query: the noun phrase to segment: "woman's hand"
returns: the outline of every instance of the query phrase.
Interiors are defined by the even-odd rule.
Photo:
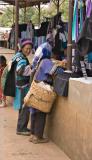
[[[68,60],[64,59],[61,61],[57,61],[56,65],[57,63],[57,66],[62,66],[60,67],[66,68],[67,66],[67,61]]]
[[[67,60],[65,59],[60,62],[62,62],[62,66],[63,68],[67,68]]]

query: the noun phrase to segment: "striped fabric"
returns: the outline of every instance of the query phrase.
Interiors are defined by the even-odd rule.
[[[86,13],[87,17],[90,17],[90,14],[92,10],[92,1],[90,0],[86,0]]]

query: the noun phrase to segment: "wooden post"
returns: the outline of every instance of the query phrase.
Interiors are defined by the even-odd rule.
[[[60,4],[59,6],[59,0],[57,0],[57,13],[59,13],[59,8]]]
[[[15,51],[16,53],[18,46],[17,48],[18,44],[18,31],[19,17],[19,0],[15,0]]]
[[[67,68],[68,70],[72,70],[72,27],[73,13],[73,0],[69,0],[69,18],[68,22],[69,20],[68,25],[68,38],[67,51],[67,56],[68,64]]]
[[[38,22],[40,25],[40,21],[41,11],[41,7],[39,2],[38,7],[39,13],[38,18]]]
[[[15,7],[13,5],[13,25],[15,21]]]
[[[27,12],[26,7],[26,3],[25,1],[24,13],[24,22],[26,22],[26,10]]]

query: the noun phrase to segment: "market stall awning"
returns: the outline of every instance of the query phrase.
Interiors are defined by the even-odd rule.
[[[22,8],[20,7],[25,7],[26,5],[26,7],[30,6],[39,5],[39,3],[44,4],[50,2],[50,0],[19,0],[19,7]],[[4,0],[2,1],[10,4],[12,5],[15,5],[15,0]]]

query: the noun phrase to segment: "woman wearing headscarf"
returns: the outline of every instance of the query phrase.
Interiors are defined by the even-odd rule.
[[[31,52],[33,44],[32,43],[29,39],[23,39],[21,42],[21,50],[15,54],[15,55],[12,60],[15,61],[16,59],[17,63],[15,72],[16,76],[16,93],[14,99],[14,109],[19,110],[19,113],[17,125],[17,134],[24,135],[28,135],[30,134],[30,130],[27,127],[29,120],[29,116],[30,112],[28,108],[29,107],[23,108],[22,109],[23,104],[23,100],[29,89],[30,81],[30,65],[27,57]]]
[[[51,85],[49,86],[53,86],[53,72],[55,71],[59,73],[62,73],[63,71],[62,67],[66,67],[67,62],[66,60],[58,61],[59,57],[59,53],[58,49],[54,48],[52,50],[53,54],[52,55],[52,59],[50,54],[49,53],[49,57],[47,53],[47,58],[46,56],[46,52],[48,53],[48,49],[47,51],[45,47],[43,50],[43,53],[45,53],[45,57],[43,56],[36,71],[34,78],[34,80],[36,83],[45,82],[45,83]],[[31,106],[31,136],[29,141],[35,144],[40,143],[46,143],[48,142],[48,138],[44,137],[44,130],[46,122],[46,117],[47,113],[46,113],[34,108],[35,107]],[[31,89],[30,87],[28,94],[25,96],[24,101],[25,107],[27,103],[31,97],[30,98],[31,93]],[[56,64],[54,63],[58,63],[58,66],[62,66],[58,68],[58,69],[57,71],[57,67],[53,66]],[[54,69],[53,71],[53,67],[55,67]]]
[[[53,36],[52,34],[48,34],[46,38],[46,42],[41,44],[37,49],[34,55],[34,57],[32,63],[32,68],[35,68],[39,62],[42,58],[47,56],[51,56],[52,49],[54,41]]]

